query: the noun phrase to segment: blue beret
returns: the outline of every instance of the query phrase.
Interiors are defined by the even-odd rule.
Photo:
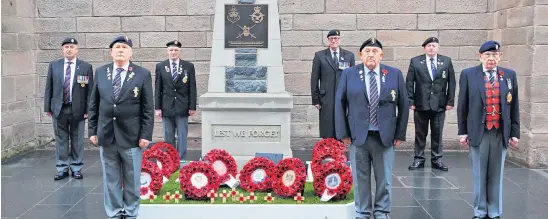
[[[428,38],[423,42],[422,47],[424,47],[428,44],[433,42],[435,43],[439,43],[439,42],[438,38],[434,37],[430,37]]]
[[[327,35],[327,37],[334,36],[340,36],[340,31],[335,29],[334,30],[330,30]]]
[[[178,48],[182,47],[182,44],[177,40],[173,40],[175,41],[171,41],[166,44],[166,47],[173,46],[180,47]]]
[[[500,44],[496,41],[485,41],[487,42],[483,43],[479,49],[479,53],[483,53],[487,51],[500,51]]]
[[[109,48],[112,48],[115,43],[123,43],[131,47],[132,47],[132,41],[129,37],[125,36],[119,36],[117,37],[113,40],[109,46]]]
[[[363,48],[367,46],[372,47],[378,47],[382,49],[382,43],[378,40],[375,38],[370,38],[363,43],[362,44],[359,51],[361,52],[363,49]]]
[[[77,45],[78,43],[78,41],[74,38],[72,37],[68,37],[64,39],[61,45],[64,46],[66,44],[73,44]]]

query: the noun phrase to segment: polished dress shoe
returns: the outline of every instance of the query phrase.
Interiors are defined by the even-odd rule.
[[[444,171],[448,171],[448,167],[444,165],[441,161],[437,162],[432,162],[432,168],[437,169]]]
[[[72,172],[72,177],[76,179],[82,179],[83,177],[82,173],[79,171],[76,171]]]
[[[61,180],[69,176],[68,170],[67,172],[59,172],[54,176],[54,180]]]
[[[487,217],[483,217],[475,216],[471,219],[487,219]]]
[[[500,219],[500,217],[498,215],[497,217],[491,218],[489,216],[489,219]]]
[[[414,170],[424,168],[424,162],[422,161],[414,161],[412,165],[409,166],[409,170]]]

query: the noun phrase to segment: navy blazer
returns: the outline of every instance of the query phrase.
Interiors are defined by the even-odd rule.
[[[90,137],[97,134],[99,146],[108,146],[114,143],[125,148],[138,147],[140,139],[152,140],[154,121],[154,102],[151,74],[149,70],[130,62],[134,76],[130,77],[131,74],[128,71],[117,101],[113,97],[113,90],[112,81],[115,75],[112,62],[96,69],[96,79],[93,87],[89,104],[89,117],[88,132]]]
[[[459,83],[458,116],[458,135],[468,135],[469,145],[477,147],[480,143],[485,129],[486,109],[486,95],[484,81],[484,74],[482,65],[464,69],[461,74]],[[508,145],[508,140],[512,137],[520,138],[520,118],[518,86],[516,73],[512,70],[497,66],[497,78],[500,84],[501,116],[502,121],[501,126],[503,130],[503,145],[506,149]],[[504,72],[503,80],[500,80],[500,72]]]
[[[367,94],[367,88],[364,80],[368,80],[367,72],[364,69],[364,63],[346,69],[342,72],[338,87],[336,94],[335,109],[335,121],[337,138],[340,139],[351,137],[352,143],[357,146],[363,145],[366,141],[369,128],[369,121],[370,117],[369,108],[369,102]],[[382,64],[380,66],[381,73],[379,102],[377,112],[377,117],[380,135],[383,144],[386,148],[392,146],[395,139],[405,141],[409,114],[409,105],[405,82],[402,72],[398,69]],[[387,71],[385,82],[382,79],[382,71]],[[363,79],[359,77],[363,73]]]

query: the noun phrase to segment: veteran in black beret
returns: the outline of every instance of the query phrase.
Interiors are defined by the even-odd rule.
[[[313,59],[311,77],[311,89],[312,105],[316,107],[319,111],[319,133],[321,138],[336,138],[335,128],[334,109],[335,94],[341,72],[345,69],[355,65],[355,57],[353,53],[340,47],[341,41],[341,32],[338,30],[330,30],[327,34],[328,48],[316,52]]]
[[[451,57],[439,54],[439,39],[436,37],[428,37],[422,44],[425,53],[411,59],[406,79],[407,90],[408,92],[411,110],[414,110],[415,137],[414,148],[414,161],[407,169],[414,170],[424,168],[426,159],[424,154],[429,125],[431,133],[431,162],[432,168],[444,171],[448,171],[448,167],[442,162],[443,152],[443,143],[442,138],[446,111],[450,110],[454,107],[456,84],[455,75]]]
[[[174,146],[178,151],[181,160],[185,160],[187,152],[188,121],[189,116],[193,116],[196,112],[196,105],[197,95],[195,69],[194,64],[180,58],[182,45],[180,41],[175,40],[166,43],[166,51],[168,59],[158,63],[157,62],[155,76],[155,113],[158,118],[162,120],[164,131],[164,141]],[[177,134],[177,143],[176,141],[175,134]]]
[[[384,55],[382,43],[377,38],[369,38],[360,47],[359,53],[362,63],[342,71],[335,98],[335,121],[337,138],[342,140],[349,148],[349,156],[351,164],[354,186],[354,197],[356,212],[356,218],[363,219],[388,219],[391,212],[392,202],[392,171],[395,155],[394,148],[406,140],[409,106],[403,73],[399,69],[380,63]],[[376,190],[374,203],[371,194],[371,172],[373,167],[375,175]]]
[[[495,218],[500,218],[502,214],[503,178],[504,165],[508,144],[516,150],[520,136],[520,118],[518,84],[516,71],[498,66],[502,58],[501,45],[496,41],[489,40],[483,43],[479,49],[479,57],[481,64],[477,66],[465,69],[461,73],[459,83],[459,92],[457,113],[458,119],[458,133],[460,137],[460,142],[465,148],[469,147],[474,186],[474,201],[473,205],[474,213],[474,219]]]
[[[53,127],[55,135],[56,151],[56,165],[57,173],[54,177],[54,180],[60,180],[69,176],[69,169],[72,173],[72,177],[76,179],[82,179],[83,177],[81,170],[83,166],[84,150],[84,141],[85,119],[88,118],[88,102],[93,82],[93,72],[92,65],[85,61],[77,57],[78,53],[78,42],[76,38],[68,37],[61,42],[62,51],[64,58],[53,61],[49,64],[45,87],[44,100],[44,110],[52,119]]]
[[[108,218],[123,218],[132,219],[137,218],[140,204],[140,189],[141,183],[140,179],[142,155],[152,138],[154,119],[154,103],[151,72],[146,69],[131,62],[133,42],[128,36],[118,36],[109,45],[113,62],[100,67],[96,71],[96,82],[93,87],[91,94],[89,106],[89,125],[88,130],[91,142],[99,147],[103,171],[104,205]]]

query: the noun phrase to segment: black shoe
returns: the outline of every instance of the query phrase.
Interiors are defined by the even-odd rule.
[[[412,165],[409,166],[409,170],[414,170],[424,168],[424,162],[422,161],[414,161]]]
[[[76,179],[82,179],[83,177],[82,173],[79,171],[76,171],[72,172],[72,177]]]
[[[432,162],[432,168],[437,169],[444,171],[448,171],[448,167],[444,165],[441,161],[437,162]]]
[[[471,219],[486,219],[489,217],[483,217],[475,216]]]
[[[54,176],[54,180],[61,180],[69,176],[68,170],[67,172],[58,172],[57,175]]]
[[[500,217],[498,215],[497,217],[491,218],[489,216],[489,219],[500,219]]]

